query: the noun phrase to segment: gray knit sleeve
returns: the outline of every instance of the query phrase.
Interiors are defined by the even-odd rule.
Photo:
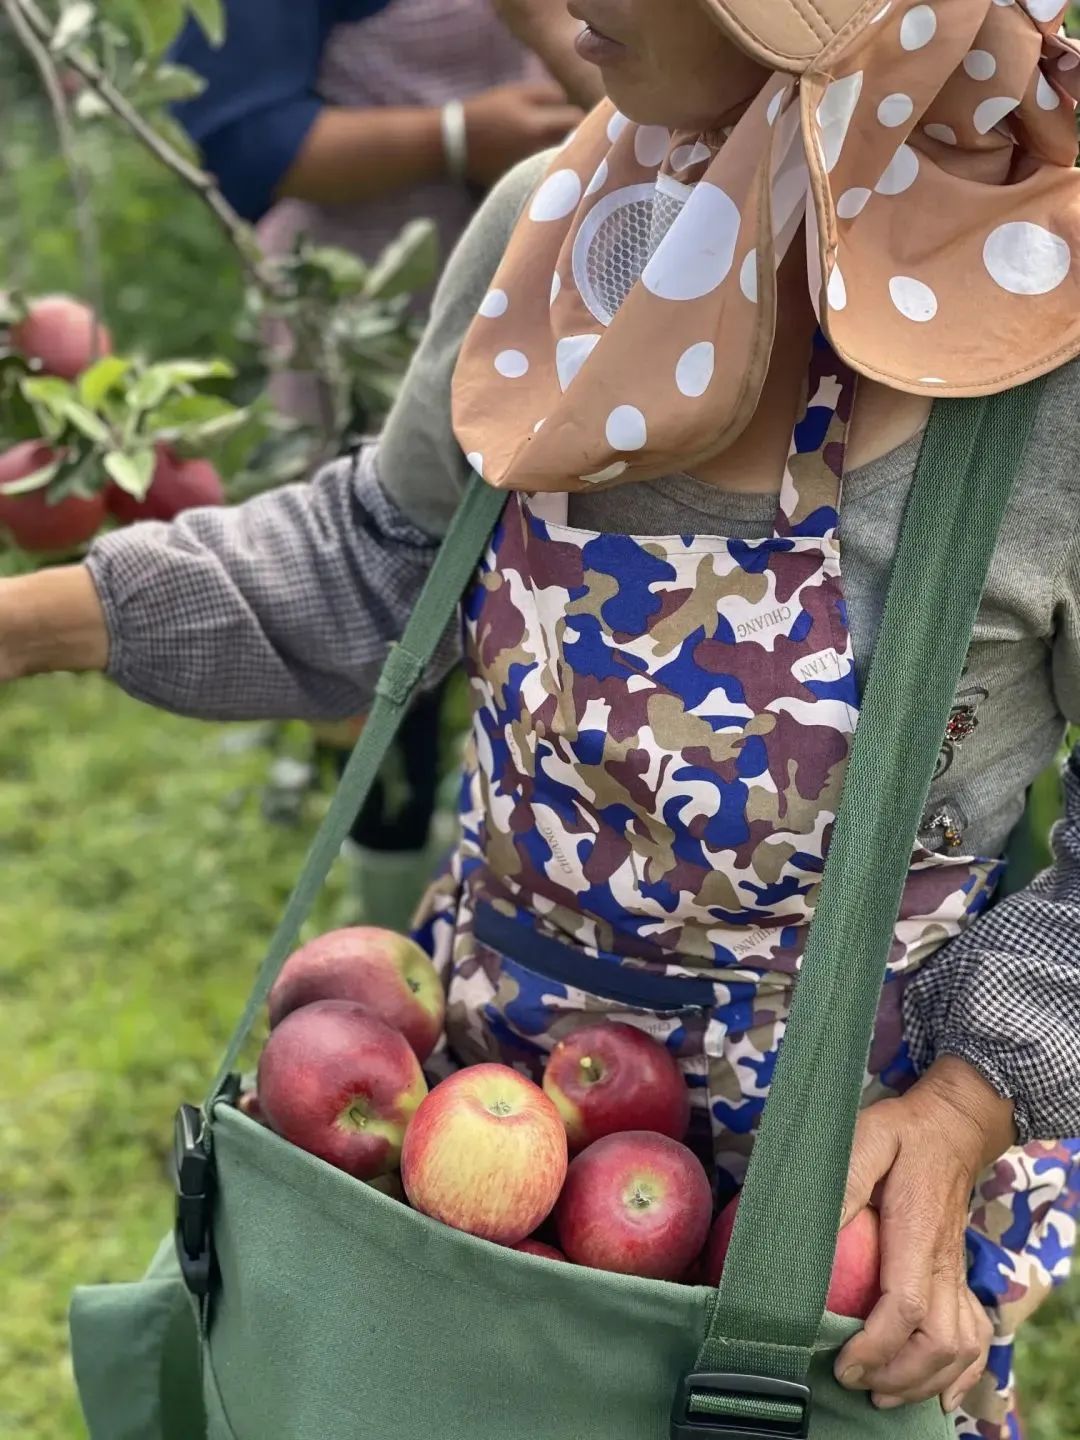
[[[310,485],[284,487],[234,509],[193,511],[169,525],[144,523],[100,540],[87,561],[104,608],[110,639],[109,675],[131,696],[163,708],[204,719],[294,718],[342,719],[368,710],[388,647],[402,632],[437,551],[437,543],[405,519],[378,483],[375,446],[324,468]],[[444,639],[435,670],[444,674],[458,655],[456,630]]]
[[[969,1062],[1002,1095],[1013,1099],[1021,1141],[1080,1135],[1080,746],[1065,769],[1066,813],[1054,832],[1055,864],[1027,888],[1001,901],[960,936],[939,949],[909,985],[905,998],[905,1031],[915,1066],[922,1072],[939,1055],[952,1054]]]

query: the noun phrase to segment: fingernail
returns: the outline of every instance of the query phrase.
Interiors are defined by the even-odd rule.
[[[871,1399],[876,1408],[883,1410],[889,1410],[900,1407],[904,1403],[901,1398],[895,1396],[879,1395],[872,1395]]]
[[[945,1395],[942,1399],[942,1406],[945,1413],[949,1414],[959,1409],[963,1397],[961,1393],[957,1392],[953,1392]]]
[[[840,1377],[841,1384],[849,1388],[855,1388],[862,1380],[865,1372],[863,1367],[859,1366],[853,1366],[844,1371]]]

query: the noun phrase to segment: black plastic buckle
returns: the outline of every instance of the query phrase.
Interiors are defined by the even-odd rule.
[[[800,1383],[758,1376],[703,1372],[690,1375],[683,1382],[676,1398],[671,1425],[671,1440],[707,1440],[708,1436],[735,1437],[739,1440],[808,1440],[812,1392],[809,1387]],[[705,1393],[748,1401],[770,1399],[786,1402],[797,1408],[790,1421],[744,1418],[733,1414],[727,1417],[692,1412],[693,1395]]]
[[[213,1270],[213,1258],[210,1221],[214,1186],[213,1164],[204,1136],[203,1113],[196,1107],[184,1104],[177,1112],[174,1130],[174,1173],[177,1195],[175,1237],[177,1255],[185,1283],[193,1295],[202,1298],[209,1294]]]

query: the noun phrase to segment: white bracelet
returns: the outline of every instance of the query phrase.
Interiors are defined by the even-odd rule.
[[[468,177],[468,141],[466,117],[464,104],[459,100],[451,100],[443,106],[441,113],[441,126],[446,167],[450,178],[463,183]]]

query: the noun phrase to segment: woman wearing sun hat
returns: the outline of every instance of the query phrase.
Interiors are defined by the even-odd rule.
[[[850,1215],[874,1198],[884,1218],[883,1300],[837,1362],[840,1379],[885,1409],[937,1394],[963,1437],[1000,1440],[1018,1433],[1011,1366],[1015,1330],[1069,1269],[1080,1176],[1080,1120],[1080,761],[1070,768],[1055,867],[1028,889],[990,906],[1026,792],[1080,714],[1080,177],[1074,172],[1080,52],[1058,35],[1065,7],[1049,1],[668,0],[574,0],[583,53],[601,67],[609,97],[559,153],[521,168],[494,193],[449,266],[427,337],[381,442],[304,488],[100,541],[85,567],[4,583],[0,651],[8,677],[54,668],[104,669],[139,697],[198,715],[345,714],[368,706],[382,658],[403,627],[470,469],[513,495],[464,609],[464,644],[476,708],[455,867],[433,890],[423,934],[447,974],[451,1059],[501,1058],[536,1070],[559,1035],[599,1013],[629,1017],[660,1035],[681,1060],[696,1103],[696,1143],[711,1161],[721,1197],[739,1185],[766,1097],[810,921],[920,441],[935,399],[994,393],[1050,376],[998,547],[905,890],[873,1044],[846,1205]],[[689,998],[657,1009],[657,986]]]

